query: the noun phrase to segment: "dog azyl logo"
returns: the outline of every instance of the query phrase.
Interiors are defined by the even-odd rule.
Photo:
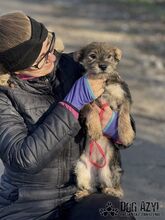
[[[106,203],[105,208],[100,208],[99,211],[100,215],[105,217],[109,215],[112,216],[118,216],[119,212],[119,209],[117,208],[113,208],[112,203],[111,202],[107,202],[107,205]]]
[[[147,217],[154,216],[160,216],[159,209],[159,202],[145,201],[141,201],[140,203],[134,202],[127,202],[121,201],[120,203],[119,201],[118,207],[113,207],[113,205],[111,202],[107,202],[105,206],[105,208],[100,208],[99,211],[100,215],[105,217],[110,216],[149,216]]]

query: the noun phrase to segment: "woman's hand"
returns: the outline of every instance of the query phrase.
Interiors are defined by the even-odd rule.
[[[87,81],[89,85],[89,86],[93,93],[95,97],[95,99],[99,97],[104,92],[105,82],[105,78],[104,80],[102,79],[96,79],[93,77],[91,76],[93,75],[87,75]]]

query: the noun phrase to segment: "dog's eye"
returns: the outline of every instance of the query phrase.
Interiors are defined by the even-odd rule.
[[[96,54],[90,54],[89,57],[91,59],[96,59]]]

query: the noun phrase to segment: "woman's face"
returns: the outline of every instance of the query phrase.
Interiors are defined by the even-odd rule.
[[[51,42],[48,40],[48,36],[43,43],[43,45],[41,51],[37,59],[32,66],[24,70],[15,72],[17,74],[24,74],[28,76],[39,77],[47,75],[53,70],[54,66],[54,62],[56,61],[56,56],[52,53],[54,52],[47,53],[50,51],[48,51],[50,47]],[[38,69],[34,66],[38,65],[38,63],[42,66],[40,69]],[[45,58],[44,55],[47,54],[47,55]]]

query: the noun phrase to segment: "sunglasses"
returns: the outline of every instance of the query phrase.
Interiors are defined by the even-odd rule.
[[[54,52],[55,38],[56,40],[55,35],[55,33],[53,32],[51,32],[52,37],[50,42],[50,46],[49,46],[48,50],[40,60],[34,65],[29,68],[31,68],[40,69],[44,66],[48,59],[49,54],[52,54]]]

